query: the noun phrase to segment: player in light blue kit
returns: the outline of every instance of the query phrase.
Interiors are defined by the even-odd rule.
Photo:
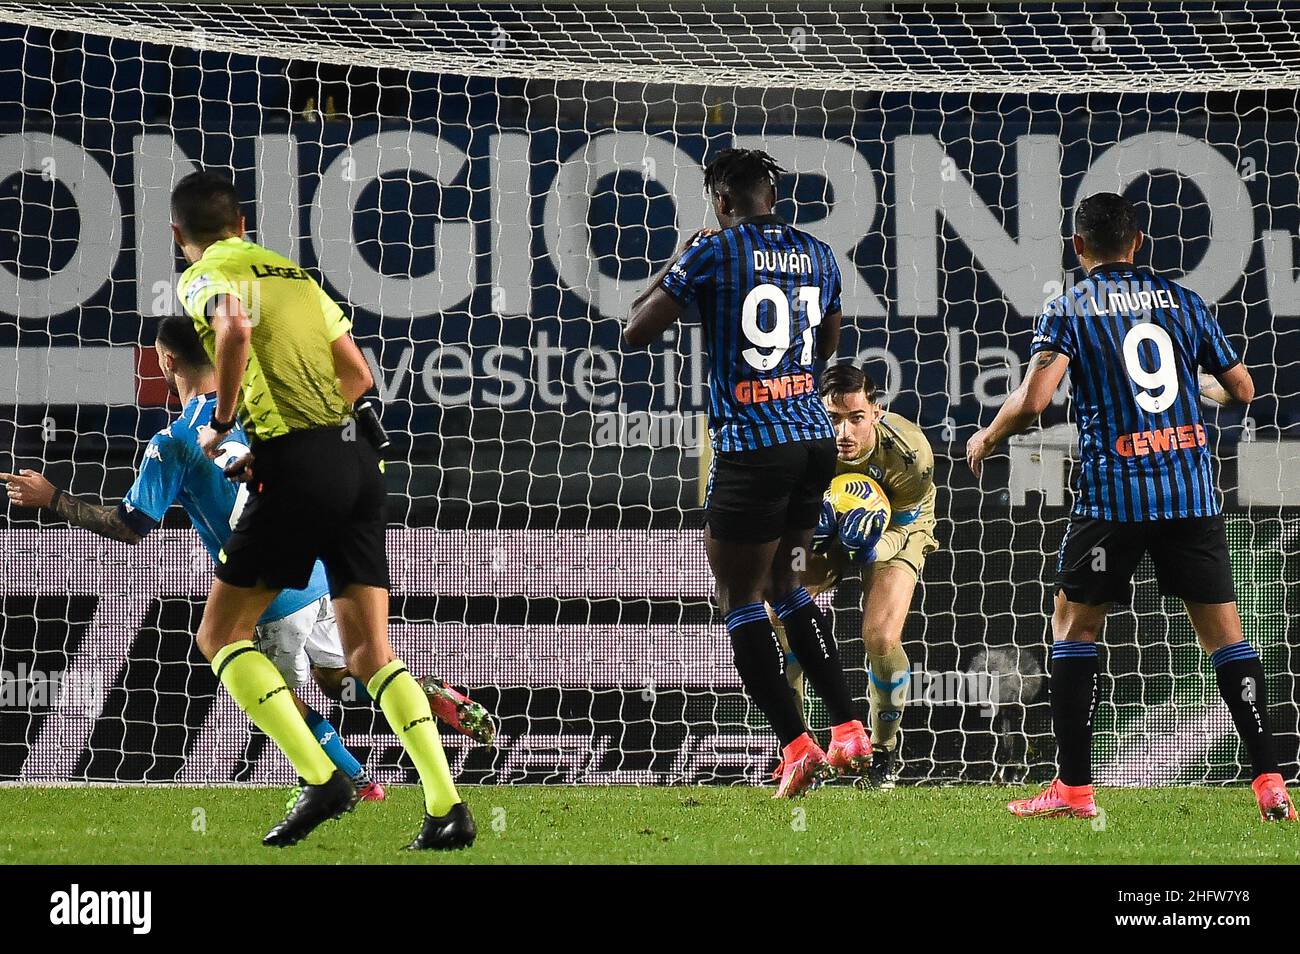
[[[178,502],[188,515],[205,548],[215,562],[246,501],[249,491],[222,472],[249,454],[248,441],[238,423],[227,435],[216,463],[208,459],[197,443],[197,431],[209,420],[215,408],[215,372],[189,319],[169,316],[158,324],[155,348],[165,380],[184,405],[178,417],[150,440],[133,486],[118,506],[98,504],[65,493],[31,470],[2,475],[12,504],[47,508],[69,522],[112,539],[135,544],[157,526],[168,509]],[[357,698],[369,699],[362,681],[350,679],[335,621],[325,568],[317,561],[306,589],[280,591],[256,625],[254,643],[279,669],[307,723],[333,763],[353,780],[364,800],[379,801],[386,795],[381,784],[371,779],[362,764],[347,750],[333,724],[304,703],[296,690],[311,677],[326,696],[339,701],[350,686]],[[436,678],[421,680],[435,715],[463,734],[490,745],[495,727],[486,710]]]

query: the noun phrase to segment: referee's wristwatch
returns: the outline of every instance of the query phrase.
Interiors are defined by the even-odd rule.
[[[225,434],[232,430],[236,423],[237,417],[233,415],[229,421],[223,421],[217,418],[214,412],[214,414],[208,423],[209,427],[218,434]]]

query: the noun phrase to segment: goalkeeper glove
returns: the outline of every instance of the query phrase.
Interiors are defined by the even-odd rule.
[[[823,498],[812,540],[812,548],[815,553],[824,553],[835,540],[838,532],[837,517],[833,507],[829,501]]]
[[[840,525],[839,539],[850,561],[859,564],[869,564],[876,559],[876,547],[884,531],[886,523],[886,515],[879,511],[871,513],[861,507],[845,514]]]
[[[353,407],[353,413],[359,429],[381,458],[385,456],[391,444],[380,420],[382,405],[377,394],[367,393],[358,398]]]

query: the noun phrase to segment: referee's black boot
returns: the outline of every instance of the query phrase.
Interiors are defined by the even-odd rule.
[[[342,771],[336,769],[327,781],[320,784],[302,786],[296,798],[282,821],[270,830],[262,840],[264,846],[282,847],[296,844],[305,838],[318,826],[325,821],[339,817],[351,810],[357,802],[358,794],[356,787]]]
[[[421,831],[414,840],[407,846],[407,850],[451,850],[469,847],[474,842],[476,835],[476,827],[468,807],[463,803],[456,803],[445,816],[434,817],[426,813]]]

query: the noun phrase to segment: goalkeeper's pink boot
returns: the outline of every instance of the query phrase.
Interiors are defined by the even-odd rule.
[[[1297,821],[1297,813],[1292,803],[1281,775],[1277,773],[1259,775],[1252,784],[1263,821]]]
[[[781,779],[774,797],[778,799],[799,797],[822,784],[832,776],[834,772],[825,753],[808,734],[804,734],[784,748]]]
[[[860,721],[854,720],[832,727],[832,741],[827,753],[828,762],[838,775],[865,778],[868,774],[872,761],[872,747],[870,739]]]
[[[358,790],[359,800],[369,802],[383,802],[386,798],[386,792],[382,784],[377,781],[371,780],[362,785]]]
[[[1092,785],[1069,786],[1056,779],[1043,791],[1033,797],[1008,803],[1008,810],[1020,817],[1041,817],[1050,816],[1088,818],[1098,817],[1099,812],[1094,800]]]

